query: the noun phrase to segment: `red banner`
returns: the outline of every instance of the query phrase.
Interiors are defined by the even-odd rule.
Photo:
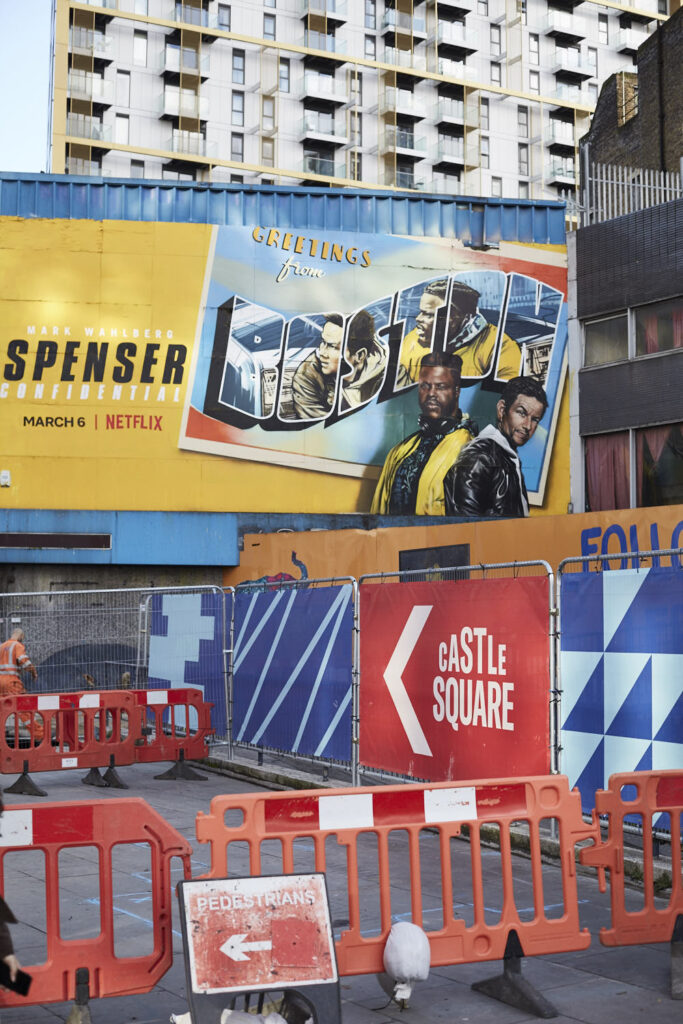
[[[360,764],[434,781],[537,775],[549,773],[549,593],[547,576],[432,583],[369,584],[360,587]]]

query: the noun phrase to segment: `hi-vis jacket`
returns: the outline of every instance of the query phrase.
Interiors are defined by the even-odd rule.
[[[32,669],[33,666],[26,652],[24,644],[17,640],[9,639],[0,645],[0,682],[11,678],[20,679],[20,671],[24,669]]]

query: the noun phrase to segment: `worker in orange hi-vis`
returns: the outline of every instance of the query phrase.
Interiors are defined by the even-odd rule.
[[[35,681],[37,677],[37,670],[28,657],[24,643],[24,631],[18,628],[13,631],[9,639],[0,645],[0,696],[24,694],[26,690],[21,679],[20,673],[27,670]],[[36,718],[34,722],[34,739],[38,742],[43,738],[44,730],[41,718]],[[30,716],[21,714],[20,719],[25,724],[30,725]]]

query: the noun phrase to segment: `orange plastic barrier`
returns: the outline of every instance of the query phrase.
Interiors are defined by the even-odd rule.
[[[595,813],[609,817],[608,838],[594,846],[580,851],[581,863],[598,868],[601,891],[605,891],[605,870],[610,870],[611,911],[612,927],[600,929],[600,941],[608,946],[671,941],[678,917],[683,914],[683,888],[681,864],[681,844],[672,837],[680,836],[683,807],[683,771],[642,771],[610,775],[608,790],[597,791]],[[626,911],[624,895],[624,818],[638,814],[642,822],[644,905],[639,911]],[[670,815],[672,871],[672,886],[668,906],[661,908],[655,907],[653,881],[653,817],[666,812]],[[636,794],[633,800],[622,794],[623,787],[635,787]]]
[[[490,780],[465,783],[413,784],[339,790],[215,796],[208,814],[198,813],[196,827],[198,841],[211,844],[210,879],[227,876],[231,843],[241,844],[233,852],[241,856],[247,843],[250,875],[261,875],[261,842],[280,840],[283,873],[295,872],[294,843],[299,839],[313,840],[316,871],[327,871],[329,892],[338,894],[338,879],[328,872],[329,837],[336,836],[339,845],[345,847],[349,926],[336,944],[340,974],[349,975],[383,971],[382,954],[392,920],[392,880],[389,850],[390,833],[401,829],[408,839],[412,920],[424,928],[430,940],[432,966],[502,959],[513,930],[521,941],[522,955],[585,949],[590,943],[590,933],[580,927],[574,849],[576,842],[595,837],[595,826],[583,824],[579,793],[570,791],[564,775],[513,780]],[[539,828],[542,820],[555,818],[559,825],[564,906],[561,915],[545,916]],[[443,927],[431,931],[423,916],[420,841],[427,829],[438,834]],[[499,826],[504,898],[499,921],[487,923],[481,827],[494,823]],[[524,894],[524,903],[533,903],[533,916],[520,918],[513,892],[511,824],[520,821],[528,823],[533,895]],[[472,894],[472,924],[456,916],[454,903],[455,882],[451,858],[451,839],[460,835],[463,824],[469,827]],[[363,857],[368,833],[377,837],[373,863],[379,878],[380,934],[368,938],[361,935],[360,874],[367,878],[369,864]],[[230,828],[226,815],[233,810],[242,823]],[[272,856],[266,874],[273,871]],[[238,873],[245,874],[241,860]]]
[[[79,802],[54,802],[37,806],[13,805],[4,809],[0,855],[0,884],[4,885],[5,858],[13,850],[39,850],[43,852],[45,865],[47,955],[45,963],[23,966],[34,978],[27,998],[8,991],[2,993],[2,1005],[22,1006],[64,1001],[75,998],[76,970],[82,966],[90,969],[90,996],[94,998],[149,992],[172,965],[172,891],[169,862],[173,856],[182,858],[185,877],[189,879],[191,848],[188,842],[141,798]],[[153,949],[148,955],[129,957],[115,955],[112,848],[125,843],[149,845],[151,865],[150,922],[153,929]],[[62,939],[60,925],[60,890],[59,859],[61,850],[94,846],[99,854],[99,873],[100,933],[90,938]],[[61,894],[62,903],[74,897]]]
[[[103,767],[108,765],[113,754],[117,765],[133,764],[136,758],[136,740],[140,735],[137,701],[132,691],[91,691],[63,694],[29,694],[0,697],[0,771],[4,773],[21,772],[26,761],[29,771],[40,772],[75,767]],[[28,746],[21,746],[20,723],[29,725]],[[42,722],[43,729],[42,737],[36,741],[36,728]]]
[[[150,689],[130,691],[135,697],[141,716],[140,738],[135,749],[135,761],[140,762],[176,761],[182,759],[202,759],[208,756],[208,738],[213,732],[211,725],[211,703],[205,703],[202,690],[191,688],[172,688],[165,690]],[[153,721],[153,726],[148,726],[148,721]]]

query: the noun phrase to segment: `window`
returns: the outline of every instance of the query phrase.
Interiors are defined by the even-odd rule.
[[[594,76],[597,77],[598,69],[598,53],[597,48],[591,47],[587,47],[587,61],[588,65],[592,68],[594,72]]]
[[[274,165],[274,140],[271,138],[262,138],[261,143],[261,163],[266,166],[273,167]]]
[[[375,37],[366,35],[365,38],[364,54],[366,58],[371,59],[376,59],[376,42]]]
[[[235,174],[230,174],[230,183],[243,183],[244,179],[243,175]]]
[[[234,91],[232,93],[231,116],[231,123],[236,126],[244,126],[244,92]]]
[[[492,84],[501,85],[501,67],[500,63],[492,62],[490,66],[490,76]]]
[[[356,106],[362,106],[363,102],[363,78],[362,74],[357,72],[352,73],[350,79],[350,91],[352,104]]]
[[[115,125],[114,142],[126,145],[129,143],[129,117],[126,115],[117,114],[115,117]]]
[[[276,38],[276,15],[264,14],[263,21],[263,35],[264,39],[275,40]]]
[[[519,105],[517,109],[518,131],[518,136],[522,138],[529,138],[529,111],[528,107]]]
[[[349,152],[349,177],[353,180],[362,180],[362,154],[355,152]]]
[[[480,144],[480,161],[481,167],[485,169],[489,167],[489,137],[482,137]]]
[[[608,45],[609,39],[608,16],[605,14],[598,14],[598,39],[601,44]]]
[[[477,5],[477,13],[481,16],[487,17],[489,5],[488,4],[488,0],[478,0]]]
[[[497,198],[502,197],[502,178],[498,177],[491,177],[491,196]]]
[[[519,181],[519,199],[529,199],[529,183],[525,181]]]
[[[683,499],[683,424],[680,423],[634,430],[636,473],[636,507],[648,507],[662,505],[679,504]]]
[[[529,71],[529,88],[530,92],[536,93],[540,93],[540,76],[539,72],[535,71]]]
[[[218,28],[225,31],[231,31],[231,7],[226,4],[218,3]]]
[[[376,0],[365,0],[365,29],[376,29]]]
[[[614,433],[585,437],[586,502],[588,509],[593,511],[630,508],[630,467],[629,434],[626,430]]]
[[[362,146],[362,114],[355,110],[350,111],[350,123],[351,145],[356,146]]]
[[[119,107],[130,107],[130,72],[126,71],[117,71],[116,76],[116,105]]]
[[[666,15],[669,13],[668,8],[668,0],[658,0],[658,13]]]
[[[235,84],[245,84],[245,51],[234,49],[232,56],[232,82]]]
[[[529,175],[529,146],[525,143],[520,143],[518,146],[518,172],[520,175],[527,176]]]
[[[262,130],[268,132],[274,130],[275,124],[275,100],[271,97],[262,97]]]
[[[489,102],[488,98],[482,98],[480,105],[480,126],[482,131],[489,131]]]
[[[285,93],[289,93],[290,89],[290,59],[286,58],[280,58],[279,65],[279,90]]]
[[[144,161],[140,160],[131,160],[130,171],[130,176],[133,178],[144,178],[145,174],[145,168]]]
[[[584,327],[584,366],[592,366],[624,360],[628,358],[628,323],[626,314],[586,323]]]
[[[133,65],[147,67],[147,36],[146,32],[139,31],[135,31],[133,41]]]
[[[244,157],[244,138],[242,134],[238,133],[231,133],[231,154],[230,159],[234,161],[243,161]]]
[[[521,24],[525,26],[527,25],[527,0],[517,0],[517,12],[520,18]]]
[[[652,304],[635,309],[635,356],[649,355],[683,347],[683,299],[680,298]]]
[[[540,54],[539,45],[539,35],[531,33],[529,36],[529,63],[535,65],[539,65],[539,52]]]
[[[500,26],[495,24],[490,26],[490,48],[491,56],[500,56],[501,52],[501,30]]]

